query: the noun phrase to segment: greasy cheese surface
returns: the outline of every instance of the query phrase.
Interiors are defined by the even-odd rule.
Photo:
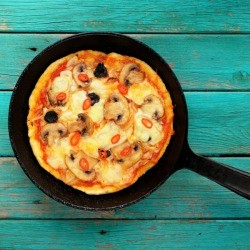
[[[173,133],[173,109],[170,96],[158,75],[145,63],[137,59],[113,53],[108,55],[95,51],[82,51],[66,57],[57,61],[46,70],[39,80],[30,98],[30,110],[27,122],[29,129],[30,142],[34,153],[41,166],[57,178],[75,188],[90,194],[101,194],[115,192],[133,184],[137,179],[155,164],[156,160],[151,162],[152,154],[157,153],[160,157],[166,148]],[[57,70],[60,63],[66,61],[66,68],[61,70],[56,77],[51,80],[52,73]],[[106,69],[107,74],[99,76],[93,72],[99,67],[101,62]],[[45,88],[47,92],[45,104],[40,98]],[[169,135],[164,135],[164,124],[169,124]],[[57,118],[49,117],[48,111],[56,113]],[[87,74],[87,80],[83,80],[79,74]],[[135,74],[135,80],[129,76],[131,70],[135,70],[131,75]],[[143,110],[143,105],[149,105],[149,101],[151,106]],[[36,120],[39,124],[40,129],[34,125]],[[118,100],[121,104],[113,108]]]
[[[162,140],[164,135],[162,130],[162,126],[153,119],[150,118],[146,115],[139,109],[137,113],[135,114],[134,125],[134,135],[138,140],[143,142],[147,142],[151,145],[155,145],[156,144]],[[151,121],[152,123],[152,127],[150,128],[145,127],[142,122],[142,119],[145,118]]]

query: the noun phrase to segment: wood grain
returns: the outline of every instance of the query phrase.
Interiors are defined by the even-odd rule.
[[[250,35],[179,35],[160,34],[154,35],[150,34],[146,35],[130,34],[130,36],[139,40],[145,43],[151,47],[157,52],[170,64],[178,78],[183,88],[190,91],[205,90],[215,90],[219,91],[226,90],[234,91],[241,90],[250,90],[250,52],[249,54]],[[46,47],[63,38],[69,36],[69,34],[0,34],[0,53],[2,60],[0,60],[0,89],[5,90],[13,89],[21,73],[31,60]]]
[[[0,158],[0,202],[1,206],[0,213],[0,219],[77,219],[81,218],[122,219],[164,219],[168,220],[179,219],[195,219],[199,218],[208,219],[250,219],[249,211],[250,207],[249,201],[233,193],[213,182],[188,170],[182,170],[176,173],[167,180],[161,187],[148,197],[135,204],[116,211],[96,212],[88,212],[75,209],[69,207],[61,204],[53,200],[40,191],[28,178],[24,173],[15,158]],[[217,161],[250,172],[249,158],[212,158]]]
[[[88,249],[145,249],[145,245],[149,249],[180,249],[178,248],[189,249],[249,249],[250,245],[249,235],[250,220],[236,221],[219,221],[221,220],[205,221],[200,220],[192,221],[165,221],[161,220],[153,221],[142,220],[128,221],[108,221],[98,220],[94,221],[84,220],[75,220],[71,221],[57,220],[33,221],[22,220],[20,221],[16,220],[10,221],[2,220],[0,223],[0,247],[5,248],[9,247],[14,249],[18,248],[41,249],[47,248],[52,249],[84,249],[85,246]]]
[[[249,154],[250,150],[250,101],[250,92],[186,92],[185,94],[187,101],[189,116],[189,133],[188,137],[191,148],[197,153],[205,155],[212,155],[217,156],[225,154],[231,155],[238,154]],[[0,109],[2,117],[0,121],[0,134],[1,138],[0,145],[0,156],[14,156],[10,144],[8,135],[7,124],[8,109],[11,92],[0,92]]]
[[[159,0],[151,1],[121,1],[114,4],[107,0],[98,1],[98,5],[95,0],[83,1],[77,0],[73,1],[67,0],[62,1],[56,0],[53,1],[45,0],[41,2],[33,0],[24,0],[16,2],[15,0],[2,0],[0,4],[1,13],[0,26],[1,32],[67,32],[106,31],[131,32],[149,32],[153,33],[160,32],[175,33],[218,32],[242,33],[249,32],[250,23],[249,22],[249,4],[231,0],[227,1],[201,1],[197,4],[193,1],[189,0],[185,1],[174,0],[164,1]]]

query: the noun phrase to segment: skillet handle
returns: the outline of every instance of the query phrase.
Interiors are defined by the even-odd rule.
[[[245,198],[250,199],[250,173],[245,172],[214,161],[210,159],[197,155],[188,147],[188,149],[185,153],[185,159],[184,167],[193,171],[207,178],[216,182],[221,185]]]

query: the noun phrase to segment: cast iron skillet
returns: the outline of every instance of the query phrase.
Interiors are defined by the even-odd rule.
[[[188,117],[186,104],[183,92],[177,79],[167,63],[155,52],[150,48],[142,43],[131,38],[123,35],[111,33],[86,33],[73,36],[60,41],[49,47],[36,56],[26,68],[20,77],[14,89],[10,104],[9,115],[9,133],[11,142],[15,155],[24,171],[27,175],[35,184],[39,188],[49,196],[62,203],[73,207],[88,210],[106,210],[120,208],[138,201],[149,194],[156,189],[172,174],[176,171],[183,168],[187,168],[196,172],[210,179],[250,200],[250,174],[215,162],[209,159],[194,154],[190,149],[187,140]],[[27,131],[26,120],[28,112],[28,99],[39,77],[50,64],[56,60],[73,52],[87,49],[91,49],[106,52],[115,52],[136,57],[148,63],[160,75],[171,95],[175,108],[174,127],[175,133],[165,153],[156,166],[149,171],[144,175],[132,186],[116,193],[97,196],[92,195],[87,195],[68,186],[56,179],[40,167],[32,152],[27,135]]]

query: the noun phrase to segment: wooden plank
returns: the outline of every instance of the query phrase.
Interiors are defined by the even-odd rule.
[[[187,100],[189,115],[189,141],[192,148],[195,152],[204,155],[239,154],[249,154],[250,150],[250,128],[250,92],[198,92],[186,92],[185,95]],[[0,156],[14,156],[10,146],[7,127],[7,119],[10,96],[11,92],[0,92],[0,109],[2,117],[0,121],[0,133],[1,137],[0,146]]]
[[[136,35],[129,35],[145,43],[157,51],[171,66],[175,72],[185,90],[250,90],[250,55],[249,51],[250,35],[158,35]],[[12,89],[22,71],[33,58],[46,47],[63,38],[70,35],[62,34],[0,34],[0,56],[5,59],[0,61],[0,89]]]
[[[178,248],[189,249],[249,249],[250,245],[250,230],[249,232],[250,221],[174,221],[149,221],[145,220],[137,221],[107,221],[99,220],[95,221],[77,220],[70,221],[54,220],[40,221],[42,220],[20,221],[16,220],[10,221],[2,220],[0,223],[0,247],[4,248],[45,249],[43,248],[56,249],[84,249],[85,246],[88,249],[145,249],[145,245],[149,249],[180,249]]]
[[[197,4],[190,0],[182,2],[176,0],[162,1],[158,0],[154,1],[135,1],[132,3],[128,0],[120,2],[111,2],[106,0],[98,1],[98,5],[95,0],[83,1],[77,0],[73,1],[45,0],[41,2],[33,0],[22,0],[17,4],[15,0],[2,0],[0,6],[1,11],[0,28],[1,32],[21,32],[25,31],[34,32],[66,32],[97,31],[140,32],[168,32],[172,33],[205,32],[249,32],[250,23],[249,22],[249,5],[242,1],[201,1]]]
[[[176,173],[161,186],[161,187],[148,197],[135,204],[116,211],[110,211],[88,212],[71,208],[53,200],[40,191],[28,178],[24,173],[14,158],[0,158],[0,202],[1,206],[0,215],[0,219],[79,219],[88,218],[115,219],[193,219],[201,218],[206,219],[250,219],[249,211],[250,207],[249,201],[206,179],[205,178],[187,170],[182,170]],[[250,172],[250,158],[233,158],[212,158],[215,160],[238,168],[242,170]]]

